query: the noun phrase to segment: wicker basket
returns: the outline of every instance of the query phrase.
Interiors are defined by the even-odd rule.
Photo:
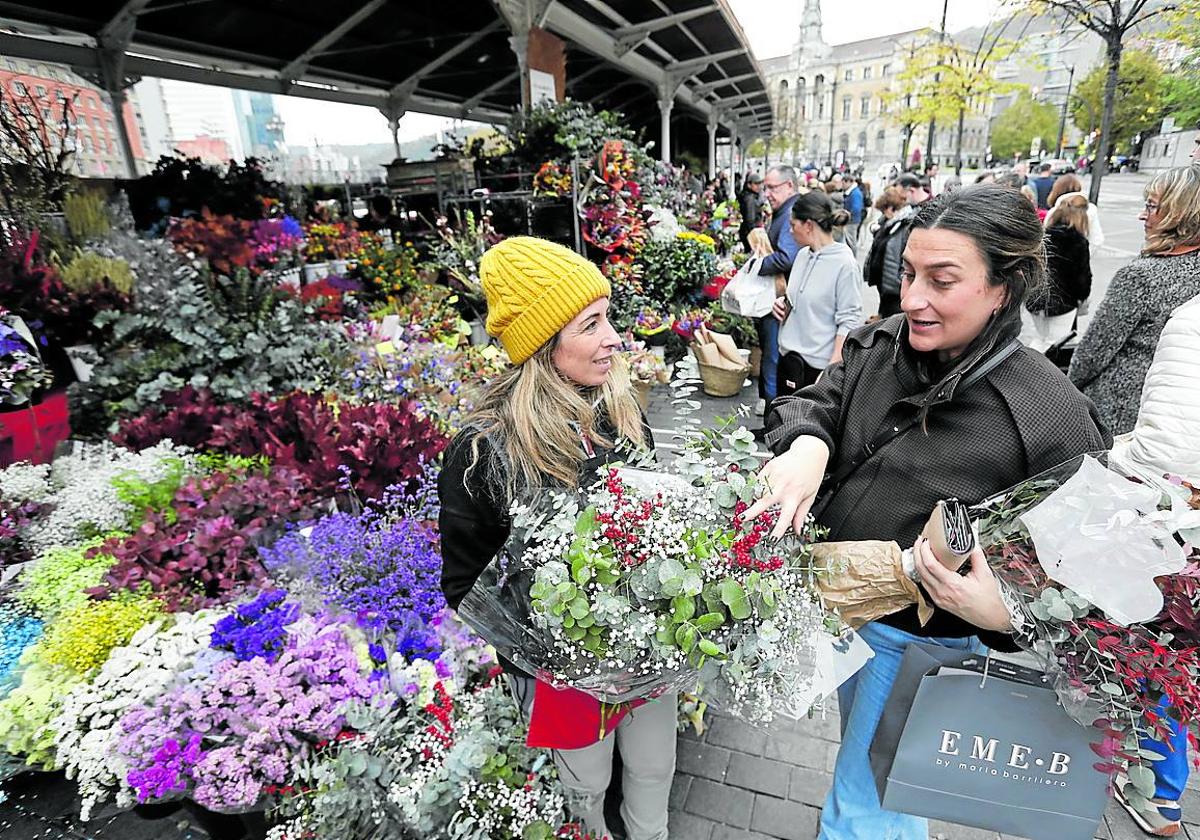
[[[739,394],[750,368],[727,369],[699,363],[699,369],[704,393],[709,396],[718,397],[732,397]]]

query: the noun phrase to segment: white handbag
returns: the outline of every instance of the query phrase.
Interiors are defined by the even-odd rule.
[[[762,257],[752,257],[743,264],[734,277],[725,287],[721,295],[721,304],[725,311],[731,314],[751,318],[763,317],[771,313],[776,297],[774,276],[757,274]]]

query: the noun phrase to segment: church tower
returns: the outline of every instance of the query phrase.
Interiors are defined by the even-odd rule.
[[[822,13],[820,0],[805,0],[795,52],[800,66],[820,60],[829,55],[829,47],[824,41],[822,31]]]

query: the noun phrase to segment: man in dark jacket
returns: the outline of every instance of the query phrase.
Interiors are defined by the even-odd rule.
[[[761,276],[781,276],[786,281],[799,248],[792,235],[790,221],[792,206],[797,196],[796,174],[792,166],[778,165],[768,169],[763,184],[767,199],[773,211],[767,233],[772,252],[762,260],[759,271]],[[776,395],[776,375],[779,355],[778,344],[779,323],[772,313],[756,320],[761,356],[759,383],[760,404],[758,413],[763,414]]]
[[[1052,173],[1052,166],[1048,163],[1042,163],[1039,167],[1038,172],[1038,176],[1032,179],[1031,184],[1035,190],[1037,198],[1037,207],[1043,210],[1049,210],[1048,201],[1049,195],[1053,188],[1055,178]]]
[[[762,223],[763,209],[761,190],[763,181],[762,176],[756,173],[752,173],[747,176],[744,188],[738,196],[738,200],[741,222],[739,229],[739,238],[744,248],[749,251],[750,247],[747,239],[749,232]]]

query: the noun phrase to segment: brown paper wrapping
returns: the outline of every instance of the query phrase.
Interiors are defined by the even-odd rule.
[[[820,543],[810,546],[817,565],[828,567],[831,571],[820,575],[819,586],[826,608],[837,610],[845,622],[853,628],[917,604],[920,624],[925,625],[933,614],[933,608],[926,600],[915,583],[902,570],[902,551],[897,543],[890,541],[849,541]]]
[[[695,332],[692,347],[697,359],[703,364],[727,370],[749,370],[731,336],[710,330],[702,325]]]

